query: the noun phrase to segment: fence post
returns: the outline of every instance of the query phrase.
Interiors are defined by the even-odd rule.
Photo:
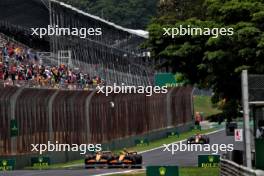
[[[243,104],[244,122],[244,131],[245,141],[244,145],[245,147],[246,165],[248,168],[252,168],[251,150],[250,132],[249,117],[249,110],[248,86],[248,74],[247,70],[243,70],[242,75],[242,84]]]
[[[91,137],[90,124],[90,120],[89,122],[90,118],[89,114],[90,112],[90,108],[89,110],[92,98],[97,91],[96,89],[95,91],[91,92],[87,98],[85,104],[85,108],[86,124],[87,128],[86,129],[87,138],[87,142],[91,142]]]
[[[49,129],[49,141],[53,141],[53,136],[54,138],[53,131],[53,126],[52,121],[53,117],[52,119],[53,115],[52,113],[53,109],[53,103],[55,98],[59,92],[59,90],[57,90],[51,97],[48,102],[48,113]]]
[[[10,98],[10,111],[11,109],[10,117],[10,121],[13,120],[15,120],[15,115],[16,105],[17,99],[21,93],[24,89],[25,88],[19,88]],[[12,138],[11,136],[11,152],[12,154],[16,154],[17,152],[17,136],[13,136]],[[11,134],[11,128],[10,130],[10,136]]]
[[[190,100],[191,98],[191,107],[192,115],[192,119],[195,119],[195,115],[194,102],[194,97],[193,99],[194,95],[195,88],[192,89]]]
[[[167,104],[166,109],[167,115],[166,113],[167,117],[167,127],[171,127],[172,125],[172,112],[171,107],[172,99],[172,95],[174,88],[171,88],[168,92],[166,98],[166,102]]]

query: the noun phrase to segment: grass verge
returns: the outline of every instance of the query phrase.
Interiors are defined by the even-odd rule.
[[[215,129],[208,129],[204,130],[201,131],[199,130],[194,130],[182,133],[181,133],[179,137],[175,136],[167,138],[165,138],[157,140],[150,142],[150,144],[149,145],[137,146],[132,147],[128,148],[128,150],[140,152],[148,150],[162,146],[164,145],[162,144],[168,144],[180,141],[188,138],[198,133],[202,134],[209,133],[215,131]]]
[[[184,168],[180,168],[179,171],[179,175],[182,176],[219,176],[219,168],[204,168],[190,167],[186,167]],[[146,173],[144,172],[134,172],[136,173],[122,174],[116,174],[110,176],[146,176]]]
[[[188,138],[197,133],[203,134],[215,131],[217,129],[208,129],[206,130],[201,130],[203,131],[198,130],[194,130],[183,133],[181,133],[179,137],[175,136],[154,141],[150,142],[149,145],[143,146],[136,146],[128,148],[126,149],[130,151],[135,151],[140,152],[163,146],[163,144],[168,144],[180,141]],[[57,164],[53,164],[49,166],[35,167],[27,167],[24,169],[34,170],[38,170],[59,169],[63,169],[68,168],[68,169],[75,166],[82,166],[82,165],[84,162],[83,158],[82,160],[78,160],[70,162]],[[114,153],[118,153],[123,150],[121,149],[117,150],[115,150]]]
[[[204,117],[206,118],[212,115],[218,114],[222,112],[218,109],[214,107],[211,101],[211,97],[209,96],[195,96],[194,99],[194,104],[195,112],[202,112],[204,113]]]

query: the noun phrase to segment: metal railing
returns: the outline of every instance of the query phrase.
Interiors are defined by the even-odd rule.
[[[196,96],[212,96],[213,95],[213,91],[209,89],[210,90],[206,89],[202,89],[196,88],[195,87],[193,95],[194,94]]]
[[[264,75],[253,75],[249,74],[248,77],[249,96],[250,105],[251,104],[259,104],[259,103],[263,104],[264,100]]]
[[[220,169],[220,176],[264,176],[264,171],[250,169],[244,166],[238,164],[232,161],[225,159],[221,158]]]
[[[12,81],[8,81],[0,80],[0,85],[4,85],[4,87],[11,87],[28,88],[45,89],[52,89],[69,90],[90,90],[92,91],[96,89],[97,85],[72,83],[58,84],[50,84],[52,83],[44,84],[38,83],[37,81],[31,80],[17,80],[13,82]]]

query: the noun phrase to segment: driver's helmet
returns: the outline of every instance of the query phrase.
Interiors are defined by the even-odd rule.
[[[101,155],[102,153],[102,151],[100,151],[96,152],[97,155]]]
[[[128,151],[125,147],[122,152],[120,153],[124,155],[128,153]]]
[[[197,138],[201,138],[203,136],[201,134],[197,133],[196,136]]]

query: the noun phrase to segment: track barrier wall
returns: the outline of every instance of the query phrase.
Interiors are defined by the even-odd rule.
[[[28,156],[37,154],[31,152],[31,144],[47,144],[48,141],[57,141],[62,144],[78,144],[99,143],[104,144],[105,148],[111,149],[123,147],[127,147],[133,145],[136,137],[145,137],[152,140],[164,137],[167,131],[193,124],[192,95],[192,87],[172,88],[168,94],[155,94],[149,97],[143,94],[113,94],[107,97],[94,91],[46,89],[7,87],[0,86],[0,158],[10,156],[15,157],[23,155]],[[11,137],[11,120],[17,120],[18,136]],[[58,162],[79,158],[79,154],[67,154],[69,157],[60,154],[62,159]],[[184,132],[184,127],[180,129]]]
[[[264,172],[260,170],[256,170],[250,169],[244,166],[238,164],[232,161],[225,159],[221,159],[220,166],[220,175],[223,176],[256,176],[263,176],[264,174]]]

